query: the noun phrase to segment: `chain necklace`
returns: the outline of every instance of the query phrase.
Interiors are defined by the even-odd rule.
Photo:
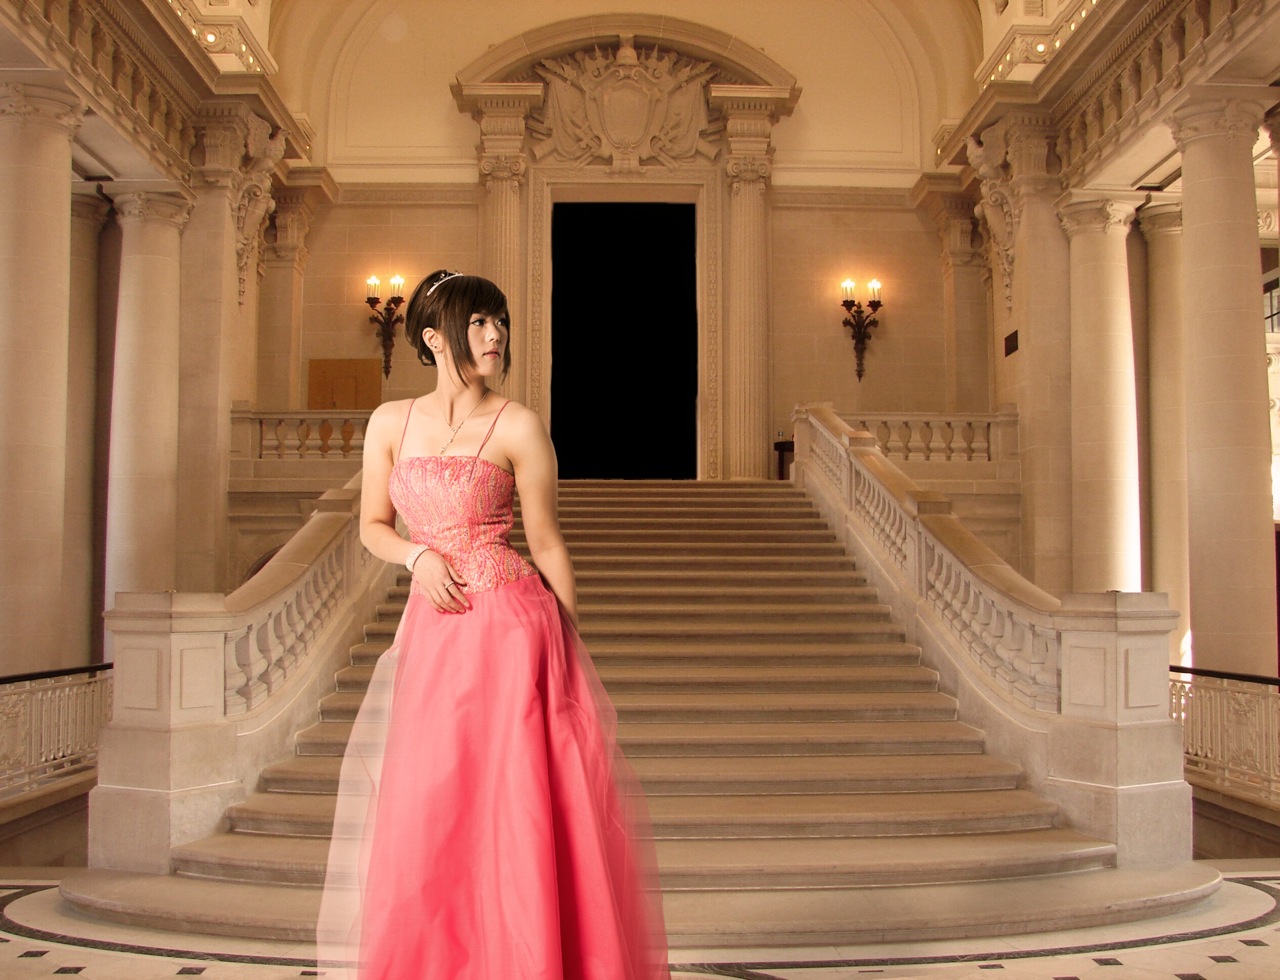
[[[441,447],[439,451],[439,455],[444,455],[447,448],[451,445],[459,431],[465,423],[486,399],[489,392],[486,390],[480,399],[460,422],[455,425],[450,425],[444,414],[443,407],[438,408],[440,416],[445,425],[451,429],[451,434],[449,438]]]

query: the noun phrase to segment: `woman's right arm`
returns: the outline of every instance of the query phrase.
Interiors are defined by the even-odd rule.
[[[403,538],[396,528],[396,512],[389,493],[389,484],[393,462],[393,449],[398,443],[411,402],[389,402],[381,405],[371,414],[365,436],[361,490],[360,531],[361,542],[373,555],[387,562],[403,565],[417,546]],[[461,612],[471,606],[460,588],[448,591],[442,587],[451,580],[463,587],[466,583],[439,553],[427,550],[415,560],[412,573],[437,611]]]

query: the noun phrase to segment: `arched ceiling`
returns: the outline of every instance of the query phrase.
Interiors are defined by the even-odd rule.
[[[976,93],[973,75],[982,53],[982,20],[976,0],[806,0],[784,5],[771,0],[647,0],[622,9],[651,18],[675,18],[704,27],[708,35],[729,38],[746,62],[755,56],[793,76],[804,93],[793,116],[775,130],[778,182],[854,184],[910,183],[909,171],[931,168],[936,129],[961,117]],[[289,108],[306,116],[317,131],[314,162],[328,165],[345,180],[475,180],[475,124],[457,112],[448,88],[465,68],[484,62],[487,53],[560,22],[600,16],[594,0],[437,0],[426,9],[418,0],[274,0],[270,49],[280,68],[275,81]]]

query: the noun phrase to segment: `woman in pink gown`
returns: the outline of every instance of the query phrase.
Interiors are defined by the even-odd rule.
[[[509,367],[507,303],[490,281],[440,270],[420,283],[406,307],[406,331],[424,363],[439,366],[437,388],[425,397],[381,405],[370,418],[365,441],[361,513],[361,541],[379,559],[409,565],[412,590],[393,644],[380,659],[346,748],[317,937],[321,963],[359,980],[659,980],[667,977],[665,936],[643,798],[615,743],[616,717],[577,634],[574,574],[556,514],[556,460],[544,426],[533,412],[490,391],[486,384]],[[532,566],[507,543],[517,489]],[[407,542],[394,527],[399,513],[411,533]]]

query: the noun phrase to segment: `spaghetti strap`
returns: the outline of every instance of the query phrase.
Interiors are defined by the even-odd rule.
[[[475,455],[477,459],[485,447],[495,428],[498,420],[505,408],[510,404],[509,398],[499,409],[495,415],[493,421],[479,447]]]
[[[411,400],[409,409],[406,414],[406,418],[402,434],[393,463],[398,462],[401,456],[404,441],[412,414],[413,408],[416,403],[416,398]]]

